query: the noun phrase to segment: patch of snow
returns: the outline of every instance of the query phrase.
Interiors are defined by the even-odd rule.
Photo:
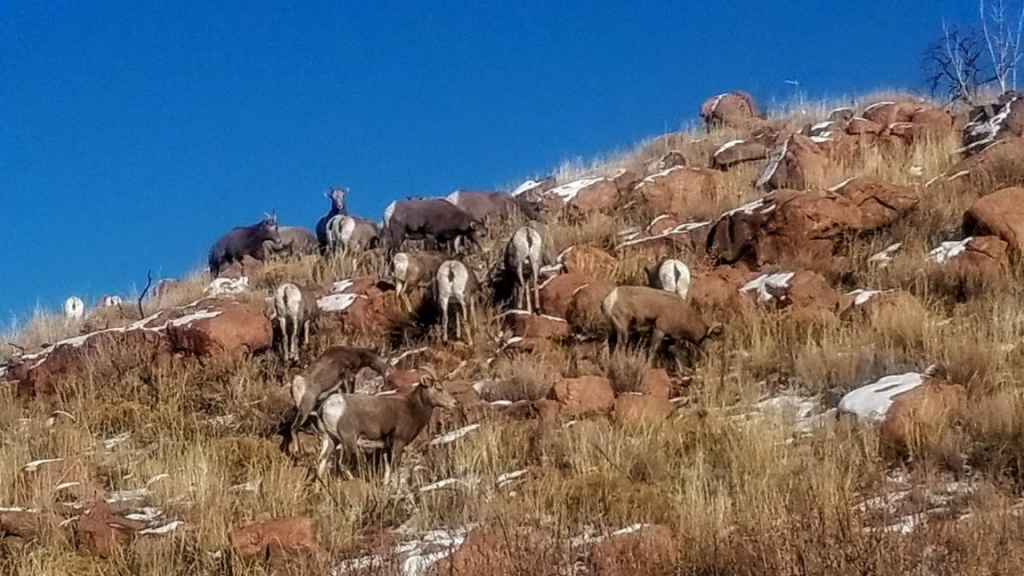
[[[579,192],[588,187],[605,180],[605,178],[588,178],[574,181],[552,189],[547,193],[553,196],[559,196],[565,203],[575,199]]]
[[[384,569],[386,565],[386,559],[380,555],[372,555],[343,561],[329,572],[329,576],[341,576],[354,573],[364,573],[370,571],[378,572]]]
[[[789,287],[789,283],[795,275],[795,273],[789,272],[785,273],[765,274],[749,282],[740,289],[741,292],[749,292],[756,291],[759,301],[766,302],[775,298],[770,289],[783,290]]]
[[[126,519],[137,521],[151,523],[155,522],[165,515],[162,509],[154,507],[144,507],[124,516]]]
[[[176,520],[162,526],[140,530],[137,534],[142,535],[166,535],[176,530],[185,524],[181,520]]]
[[[525,476],[529,471],[526,469],[525,469],[504,473],[497,478],[496,483],[499,488],[503,488],[508,486]]]
[[[109,494],[106,500],[110,504],[133,502],[140,501],[150,495],[149,489],[144,488],[138,489],[117,491]]]
[[[855,178],[850,178],[832,187],[827,189],[828,192],[836,192],[847,186],[851,182],[857,177],[853,177]]]
[[[643,179],[637,186],[637,189],[646,184],[653,183],[677,171],[686,169],[684,166],[675,166],[651,175]]]
[[[419,493],[425,493],[439,490],[447,488],[453,488],[459,485],[469,485],[461,479],[455,478],[449,478],[419,487]]]
[[[480,428],[480,423],[472,424],[437,437],[429,442],[429,445],[434,446],[451,443]]]
[[[760,209],[765,207],[766,201],[762,198],[728,211],[722,214],[721,219],[741,212],[749,215],[753,214]]]
[[[840,412],[855,416],[858,421],[877,424],[883,421],[887,412],[892,405],[894,397],[920,386],[924,381],[921,373],[912,372],[903,374],[887,376],[873,383],[858,388],[848,393],[840,400],[838,408]]]
[[[513,196],[518,196],[525,192],[529,191],[540,186],[541,182],[530,179],[521,184],[509,194]]]
[[[67,482],[59,484],[53,489],[53,492],[57,492],[77,486],[81,485],[81,482],[75,481]]]
[[[204,291],[204,295],[214,296],[240,294],[249,291],[249,277],[242,277],[237,279],[231,278],[218,278],[213,280]]]
[[[968,243],[974,238],[972,236],[959,241],[954,241],[942,242],[940,246],[930,252],[927,257],[928,261],[940,264],[947,262],[965,251]]]
[[[889,291],[885,290],[877,290],[857,289],[845,294],[848,296],[854,298],[854,306],[860,306],[866,303],[876,296]]]
[[[409,350],[400,354],[388,362],[390,366],[395,366],[407,357],[425,352],[429,350],[428,346]]]
[[[330,292],[333,294],[343,293],[355,283],[351,280],[341,280],[333,283]]]
[[[881,267],[886,267],[893,259],[894,254],[901,248],[902,243],[895,243],[872,256],[868,260],[869,263],[877,263]]]
[[[865,114],[871,111],[884,106],[896,104],[892,101],[881,101],[883,102],[878,102],[867,107],[863,110],[862,114]]]
[[[832,132],[825,132],[821,134],[808,137],[811,141],[817,144],[820,144],[832,141]]]
[[[26,472],[33,472],[37,471],[39,467],[48,464],[60,462],[64,460],[64,458],[55,458],[51,459],[45,459],[35,460],[28,463],[23,466],[22,470]]]
[[[663,214],[658,216],[651,220],[646,229],[649,231],[656,224],[662,220],[670,218],[673,218],[673,216],[668,214]]]
[[[766,165],[759,174],[755,184],[756,189],[763,189],[774,176],[785,157],[788,152],[788,148],[790,140],[788,137],[782,144],[778,146],[769,153]]]
[[[824,130],[828,129],[829,127],[833,125],[833,121],[827,120],[828,121],[823,121],[816,124],[811,127],[811,133],[815,133]]]
[[[359,295],[358,294],[332,294],[319,299],[316,304],[320,310],[326,312],[342,312],[352,305],[357,299],[366,297]]]
[[[742,144],[745,140],[732,140],[722,145],[713,155],[713,157],[716,157],[733,147],[737,145]]]

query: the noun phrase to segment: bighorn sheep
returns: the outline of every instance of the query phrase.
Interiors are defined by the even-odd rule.
[[[382,236],[386,239],[387,249],[392,253],[400,248],[405,239],[415,239],[430,240],[437,244],[454,244],[460,238],[466,238],[479,249],[478,235],[481,224],[467,213],[447,200],[439,198],[412,199],[393,202],[385,211],[383,221]]]
[[[502,192],[477,191],[473,190],[458,190],[446,197],[447,200],[467,213],[476,220],[482,222],[489,218],[504,218],[518,210],[526,218],[533,221],[541,220],[546,214],[546,208],[542,202],[533,201],[524,194],[515,196]]]
[[[538,279],[543,257],[543,243],[540,234],[534,229],[527,227],[522,227],[515,231],[506,247],[505,256],[505,262],[506,268],[515,273],[515,301],[517,307],[532,313],[534,307],[539,307],[539,296]],[[530,273],[529,285],[524,277],[524,266],[528,262]],[[533,300],[531,306],[530,289],[532,283]]]
[[[318,242],[322,253],[327,253],[330,246],[327,231],[327,223],[334,217],[338,215],[346,215],[345,197],[349,192],[349,188],[333,188],[324,194],[332,203],[331,208],[327,214],[318,220],[315,231]]]
[[[447,260],[439,268],[436,275],[434,293],[437,305],[441,312],[442,337],[444,342],[448,342],[448,324],[449,319],[448,310],[453,297],[460,307],[460,311],[455,315],[456,338],[461,339],[464,326],[468,343],[472,346],[472,337],[469,324],[470,317],[475,317],[475,306],[474,301],[479,289],[478,281],[474,273],[463,263],[455,260]]]
[[[621,286],[612,290],[602,303],[602,311],[615,328],[616,346],[626,344],[631,331],[651,331],[649,353],[652,357],[658,352],[663,339],[667,336],[674,340],[673,354],[678,360],[680,355],[679,345],[686,341],[698,347],[707,339],[721,333],[722,327],[717,323],[709,327],[692,304],[665,291],[641,286]]]
[[[346,215],[337,215],[329,220],[327,224],[328,250],[333,251],[340,250],[347,253],[363,250],[371,247],[379,234],[378,227],[371,221],[363,218]]]
[[[686,299],[691,282],[691,275],[688,267],[682,261],[674,259],[667,259],[659,264],[658,266],[649,270],[650,283],[652,287],[661,289],[668,292],[677,294],[682,299]]]
[[[262,221],[250,226],[234,228],[215,243],[210,251],[208,261],[211,274],[216,277],[226,267],[234,262],[241,262],[246,255],[259,260],[264,259],[266,252],[265,243],[269,241],[273,243],[280,243],[280,237],[275,215],[266,215]]]
[[[291,393],[297,409],[297,413],[290,427],[289,451],[294,453],[296,447],[295,440],[298,431],[315,407],[317,403],[341,388],[347,393],[354,392],[354,377],[363,368],[371,368],[385,378],[391,370],[375,351],[368,349],[336,346],[328,349],[304,370],[293,378],[291,385]]]
[[[310,323],[320,313],[314,296],[305,292],[293,283],[284,283],[277,287],[274,296],[274,307],[282,338],[282,358],[286,361],[293,359],[298,360],[300,327],[302,331],[302,344],[307,345],[309,341]]]
[[[268,259],[272,257],[289,257],[302,254],[312,254],[318,249],[318,242],[315,236],[305,228],[290,226],[280,226],[278,230],[279,234],[279,241],[265,241],[263,247],[263,259]]]
[[[97,302],[99,308],[104,308],[117,307],[121,306],[123,301],[121,297],[116,295],[105,295],[99,299],[98,304]]]
[[[445,256],[436,252],[402,252],[395,255],[392,259],[392,274],[396,287],[396,295],[409,313],[414,312],[407,293],[412,289],[429,287],[434,280],[438,269],[445,260]]]
[[[317,421],[322,437],[321,449],[317,470],[318,477],[323,477],[331,453],[339,446],[339,469],[343,455],[358,455],[358,440],[383,441],[390,457],[386,460],[385,484],[389,481],[391,469],[399,469],[403,449],[417,437],[429,421],[435,407],[451,409],[456,405],[455,399],[441,387],[440,382],[432,374],[424,377],[407,397],[400,394],[374,396],[357,394],[333,394],[324,401],[320,409]],[[345,469],[346,476],[352,478],[351,470]]]
[[[66,299],[63,304],[63,314],[66,320],[79,320],[84,317],[85,307],[84,301],[75,295]]]

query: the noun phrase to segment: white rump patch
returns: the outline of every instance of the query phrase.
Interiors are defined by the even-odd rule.
[[[396,205],[398,201],[392,201],[385,209],[382,222],[384,226],[388,226],[395,210]]]
[[[947,262],[956,257],[966,250],[967,245],[974,237],[969,237],[959,241],[942,242],[940,246],[930,252],[927,257],[928,261],[940,264]]]
[[[923,383],[923,378],[920,373],[912,372],[904,374],[887,376],[875,382],[856,389],[848,393],[840,400],[838,409],[842,413],[850,414],[856,417],[858,421],[877,424],[882,422],[893,402],[894,397],[917,387]]]

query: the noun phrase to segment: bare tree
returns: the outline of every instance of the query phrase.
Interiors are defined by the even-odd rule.
[[[986,10],[986,0],[979,0],[979,10],[981,18],[981,27],[990,58],[995,79],[1002,93],[1016,88],[1018,65],[1023,55],[1021,49],[1022,30],[1024,30],[1024,2],[1016,22],[1012,22],[1012,17],[1007,17],[1008,5],[1004,0],[998,0]]]
[[[986,74],[985,63],[982,59],[985,49],[982,32],[975,29],[967,29],[949,28],[943,21],[943,38],[928,47],[925,53],[924,67],[928,76],[927,80],[933,96],[944,92],[950,101],[961,101],[974,104],[980,87],[996,79]]]

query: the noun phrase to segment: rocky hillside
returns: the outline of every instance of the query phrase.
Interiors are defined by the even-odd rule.
[[[463,338],[443,335],[430,284],[409,283],[402,301],[384,248],[243,260],[211,282],[205,272],[159,285],[138,302],[110,299],[78,318],[40,317],[5,343],[0,394],[0,573],[16,575],[91,574],[846,574],[921,575],[1015,573],[1024,558],[1024,526],[1018,518],[1024,481],[1024,358],[1020,260],[1024,231],[1024,105],[1012,93],[979,110],[946,111],[913,99],[867,100],[850,108],[760,116],[750,97],[737,93],[712,98],[700,110],[710,129],[655,137],[622,157],[525,183],[513,192],[541,210],[538,222],[519,215],[488,220],[477,249],[458,255],[481,285]],[[353,376],[359,394],[407,395],[434,374],[457,405],[436,411],[386,483],[375,443],[365,443],[352,480],[334,470],[317,479],[319,440],[312,426],[300,433],[296,456],[283,449],[295,410],[288,383],[327,349],[340,344],[377,350],[390,366],[384,378],[367,369]],[[643,333],[609,348],[612,326],[602,305],[617,286],[649,285],[651,269],[669,257],[683,262],[692,280],[671,297],[687,310],[687,326],[709,337],[652,351]],[[515,310],[503,262],[509,237],[523,224],[539,231],[546,256],[539,278],[539,310]],[[296,361],[283,361],[272,295],[286,281],[300,286],[321,311]]]

